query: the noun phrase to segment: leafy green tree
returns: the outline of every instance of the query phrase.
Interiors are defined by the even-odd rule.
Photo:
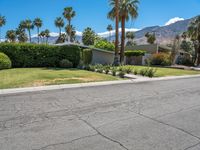
[[[43,23],[41,19],[39,18],[35,18],[34,22],[33,20],[33,25],[37,27],[38,41],[38,45],[40,42],[40,38],[39,35],[41,26],[42,28]]]
[[[107,31],[109,31],[109,40],[111,43],[111,36],[112,36],[111,32],[113,29],[112,25],[108,25],[107,27]]]
[[[57,17],[54,23],[57,28],[59,28],[59,36],[60,38],[62,31],[63,26],[64,28],[64,21],[62,17]]]
[[[120,61],[123,65],[124,61],[124,57],[125,43],[125,24],[127,20],[128,22],[130,18],[133,19],[137,18],[138,14],[138,8],[139,0],[119,0],[119,16],[121,23],[122,32],[121,41],[121,52]],[[116,12],[115,14],[116,9],[115,11],[116,4],[115,6],[116,1],[114,0],[110,0],[113,5],[113,6],[112,10],[108,13],[108,17],[113,20],[114,18],[115,20]]]
[[[188,34],[189,38],[193,41],[195,49],[195,58],[194,58],[197,63],[198,67],[200,64],[200,16],[199,16],[194,19],[196,20],[193,20],[190,24],[188,28]]]
[[[1,28],[6,24],[6,20],[5,16],[1,16],[0,14],[0,43],[1,41]]]
[[[147,43],[152,44],[154,44],[156,40],[156,38],[155,33],[151,33],[147,32],[145,35],[145,36],[147,39]]]
[[[50,36],[50,32],[47,28],[44,32],[46,39],[46,44],[48,44],[48,40]]]
[[[34,29],[34,25],[32,21],[28,19],[26,20],[25,20],[20,23],[22,27],[28,31],[29,38],[30,44],[31,42],[31,30]]]
[[[6,37],[8,41],[12,42],[16,42],[17,34],[16,36],[16,31],[14,30],[8,30],[6,33]]]
[[[72,7],[68,7],[64,8],[63,16],[67,19],[68,23],[68,26],[71,26],[71,22],[72,18],[74,18],[76,16],[76,12],[74,11]],[[69,43],[71,40],[71,30],[68,35],[69,38],[68,39]]]
[[[82,40],[83,44],[86,45],[94,45],[96,35],[94,31],[92,29],[88,27],[89,28],[87,28],[83,31]]]

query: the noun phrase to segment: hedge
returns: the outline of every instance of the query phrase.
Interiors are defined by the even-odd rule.
[[[92,61],[92,50],[90,49],[84,49],[83,52],[83,63],[86,65],[90,64]]]
[[[134,56],[144,56],[146,52],[147,51],[139,50],[128,50],[126,51],[125,52],[125,56],[129,57]]]
[[[5,54],[0,52],[0,70],[4,69],[8,69],[11,68],[12,64],[10,58]]]
[[[73,63],[73,67],[75,67],[79,64],[80,58],[80,53],[81,49],[79,47],[75,46],[60,46],[46,45],[26,44],[3,43],[0,44],[0,52],[2,52],[6,54],[10,58],[12,62],[12,66],[16,68],[25,67],[59,67],[60,60],[67,59]]]

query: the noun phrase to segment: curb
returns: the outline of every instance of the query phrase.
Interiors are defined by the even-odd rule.
[[[26,88],[22,88],[6,89],[0,90],[0,96],[1,96],[26,93],[44,91],[58,90],[69,89],[78,88],[91,87],[102,86],[111,85],[124,84],[141,83],[157,81],[163,81],[170,80],[181,79],[196,78],[200,77],[200,75],[189,75],[185,76],[172,76],[168,77],[150,78],[143,78],[133,79],[125,80],[113,81],[95,82],[88,83],[72,84],[54,85],[49,86],[31,87]]]

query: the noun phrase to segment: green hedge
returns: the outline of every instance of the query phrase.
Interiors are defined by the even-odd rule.
[[[90,64],[92,61],[92,50],[90,49],[84,49],[83,52],[83,63],[86,65]]]
[[[79,47],[75,46],[54,46],[46,45],[26,44],[19,44],[5,43],[1,43],[0,46],[0,52],[2,52],[6,54],[11,59],[13,67],[59,67],[60,60],[67,59],[73,63],[73,67],[75,67],[79,64],[80,58],[80,53],[81,49]]]
[[[10,58],[6,55],[5,54],[0,52],[0,70],[4,69],[8,69],[11,68],[12,64]]]
[[[129,57],[134,56],[144,56],[146,52],[147,51],[139,50],[128,50],[126,51],[125,52],[125,56]]]

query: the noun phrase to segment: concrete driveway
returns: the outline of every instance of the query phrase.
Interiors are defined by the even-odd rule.
[[[143,83],[114,85],[94,87],[89,87],[41,92],[0,96],[0,150],[200,150],[200,78],[185,79],[164,81],[159,81]]]

